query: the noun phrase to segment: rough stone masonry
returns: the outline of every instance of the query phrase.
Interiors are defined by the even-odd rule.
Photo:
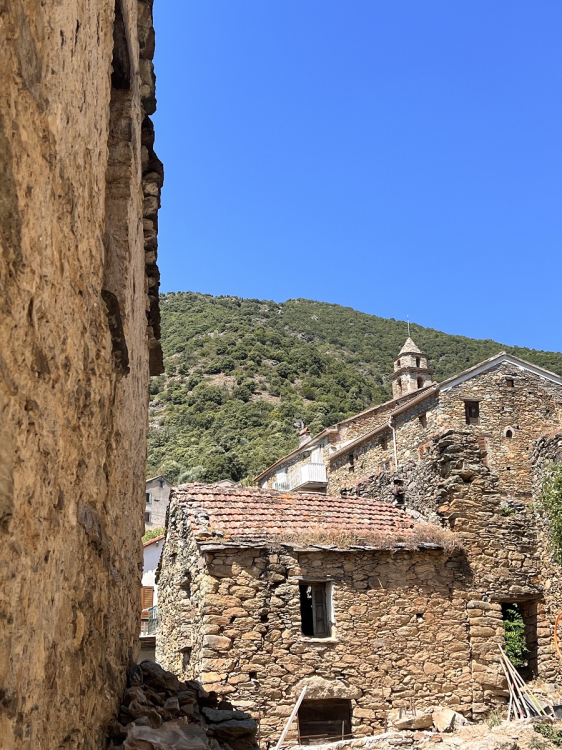
[[[153,131],[149,116],[154,110],[152,0],[0,0],[0,479],[0,733],[2,748],[97,748],[103,745],[108,721],[117,711],[127,666],[133,657],[138,624],[149,364],[151,373],[161,372],[156,255],[157,214],[164,171],[153,150]]]

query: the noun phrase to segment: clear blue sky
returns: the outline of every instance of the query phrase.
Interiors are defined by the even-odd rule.
[[[157,149],[166,173],[160,222],[160,263],[163,291],[188,290],[277,300],[302,297],[337,303],[380,316],[411,320],[443,331],[542,349],[561,350],[560,291],[562,252],[562,0],[156,0]]]

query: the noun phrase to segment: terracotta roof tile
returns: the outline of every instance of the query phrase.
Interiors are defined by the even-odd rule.
[[[230,487],[196,484],[185,484],[172,490],[173,496],[185,510],[195,531],[203,531],[206,527],[213,532],[221,532],[228,538],[240,540],[258,539],[280,539],[290,533],[321,529],[328,531],[371,532],[388,533],[389,537],[398,532],[404,534],[415,527],[410,516],[394,506],[366,498],[352,497],[332,497],[316,493],[291,493],[259,488],[238,486]]]

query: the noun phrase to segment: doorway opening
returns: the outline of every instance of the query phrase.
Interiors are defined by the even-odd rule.
[[[351,701],[344,699],[325,699],[321,700],[303,700],[298,712],[298,722],[299,744],[308,745],[321,744],[327,740],[345,739],[351,737]]]
[[[529,681],[535,678],[538,672],[537,653],[537,600],[532,600],[514,602],[501,602],[505,639],[505,649],[508,656],[523,679]]]

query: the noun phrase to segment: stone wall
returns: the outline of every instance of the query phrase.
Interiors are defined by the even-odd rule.
[[[534,441],[547,432],[558,429],[562,423],[562,387],[517,366],[505,362],[479,375],[438,393],[430,392],[426,398],[399,413],[394,419],[398,465],[421,459],[430,438],[448,428],[467,431],[478,437],[487,454],[488,465],[498,474],[499,489],[504,495],[527,499],[531,497],[531,456]],[[390,429],[357,446],[350,447],[349,452],[331,459],[328,471],[328,494],[338,494],[340,490],[381,471],[386,466],[394,466],[392,431]],[[466,425],[465,400],[479,402],[480,414],[479,424]],[[512,381],[514,386],[507,386],[508,381]],[[352,452],[353,462],[348,458]]]
[[[108,719],[116,712],[126,667],[133,659],[137,637],[142,550],[145,456],[150,346],[153,373],[159,369],[155,220],[163,171],[151,148],[147,113],[154,109],[154,85],[150,59],[154,48],[150,1],[122,0],[114,30],[115,0],[66,1],[14,0],[0,3],[0,168],[2,179],[0,210],[0,531],[0,734],[3,748],[100,748]]]
[[[157,661],[183,679],[199,678],[207,690],[216,691],[259,719],[263,739],[277,737],[305,683],[310,688],[306,698],[346,698],[352,701],[353,735],[366,735],[384,727],[389,710],[409,706],[412,698],[418,707],[442,703],[470,715],[475,701],[469,629],[474,607],[465,588],[465,565],[461,554],[449,559],[443,552],[298,551],[285,547],[219,549],[221,545],[201,544],[199,553],[178,514],[170,519],[159,584],[161,623],[157,644]],[[328,581],[331,586],[333,629],[330,638],[311,638],[302,634],[298,583],[313,579]],[[189,604],[181,583],[187,572],[192,584]],[[192,653],[189,662],[182,657],[187,649]]]
[[[497,644],[503,642],[501,602],[518,602],[525,611],[526,621],[533,635],[536,656],[532,668],[543,680],[553,681],[562,677],[562,669],[555,656],[552,642],[554,619],[562,607],[561,572],[549,552],[545,529],[532,498],[525,493],[515,496],[503,493],[500,477],[487,466],[487,455],[478,442],[478,436],[467,429],[460,432],[449,430],[433,438],[425,447],[424,460],[402,464],[397,472],[384,472],[341,491],[395,503],[428,519],[450,527],[461,539],[467,562],[467,586],[471,601],[471,636],[475,680],[486,679],[475,709],[484,711],[489,698],[502,694],[502,683],[493,678],[498,651]],[[538,484],[550,456],[560,455],[562,438],[538,441],[533,458]]]

